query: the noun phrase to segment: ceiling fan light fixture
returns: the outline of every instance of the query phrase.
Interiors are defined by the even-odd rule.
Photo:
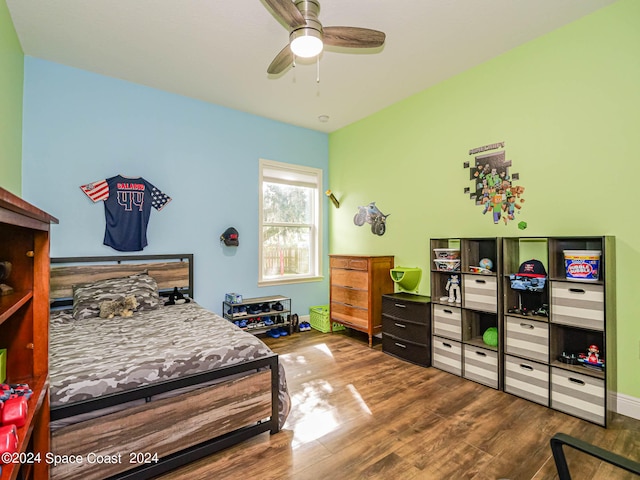
[[[290,36],[290,46],[291,50],[295,56],[303,58],[311,58],[319,55],[323,49],[323,43],[321,33],[313,28],[305,27],[293,31]]]

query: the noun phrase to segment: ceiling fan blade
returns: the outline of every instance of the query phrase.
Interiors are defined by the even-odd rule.
[[[326,45],[332,46],[354,48],[373,48],[381,46],[384,44],[386,36],[383,32],[366,28],[338,26],[332,27],[323,27],[323,40]]]
[[[294,57],[289,45],[287,44],[276,56],[269,66],[267,72],[274,75],[281,73],[293,63]]]
[[[306,20],[291,0],[264,0],[264,1],[282,21],[292,28],[298,27],[306,24]]]

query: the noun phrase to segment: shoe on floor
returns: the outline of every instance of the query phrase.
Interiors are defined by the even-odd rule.
[[[278,332],[279,332],[280,336],[287,336],[288,334],[288,329],[285,327],[281,327],[277,328]]]
[[[279,338],[281,335],[278,329],[274,328],[269,330],[265,333],[269,336],[273,338]]]

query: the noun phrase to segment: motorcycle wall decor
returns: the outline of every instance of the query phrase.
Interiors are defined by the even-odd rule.
[[[359,206],[357,212],[354,217],[354,224],[357,226],[362,226],[366,223],[371,224],[371,232],[376,235],[383,236],[386,230],[386,219],[390,214],[384,215],[376,206],[374,201],[365,206]]]

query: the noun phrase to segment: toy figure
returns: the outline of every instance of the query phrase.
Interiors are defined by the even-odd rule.
[[[597,364],[599,361],[599,348],[595,345],[590,345],[588,349],[587,360],[590,364],[591,363]]]
[[[605,365],[603,357],[601,358],[598,346],[593,344],[588,347],[587,353],[582,353],[578,354],[578,362],[587,367],[600,369],[604,369]]]
[[[440,298],[440,301],[447,301],[451,303],[461,303],[460,281],[458,275],[451,275],[448,280],[445,289],[448,292],[448,296],[444,296]]]

